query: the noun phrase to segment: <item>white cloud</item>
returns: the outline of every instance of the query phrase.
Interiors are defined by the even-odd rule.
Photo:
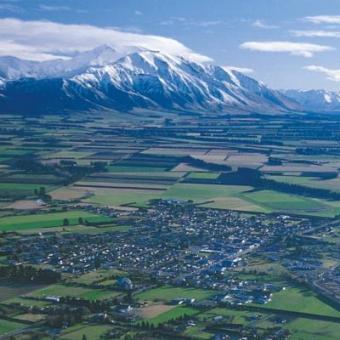
[[[265,23],[263,20],[257,19],[259,20],[254,21],[252,24],[252,26],[259,28],[268,29],[275,29],[279,27],[275,25],[270,25]]]
[[[40,6],[39,4],[39,8],[40,10],[49,11],[67,11],[72,9],[68,6],[54,6],[41,4]]]
[[[164,26],[176,25],[180,25],[186,27],[202,27],[204,28],[211,27],[223,24],[223,22],[219,20],[203,21],[196,21],[183,17],[171,17],[168,19],[164,20],[159,23]]]
[[[211,61],[211,58],[195,52],[178,41],[170,38],[153,35],[149,35],[127,32],[123,32],[115,28],[106,27],[106,28],[88,25],[70,24],[64,24],[47,21],[23,21],[18,19],[8,18],[4,18],[0,20],[0,55],[10,55],[33,60],[48,60],[67,56],[77,51],[85,51],[103,44],[109,45],[121,52],[136,47],[155,50],[175,55],[180,55],[195,61]],[[63,51],[57,53],[54,51]]]
[[[340,69],[330,69],[322,66],[312,65],[308,65],[310,66],[305,66],[304,69],[314,72],[318,72],[326,75],[328,79],[336,82],[340,82]]]
[[[307,21],[316,24],[340,24],[340,15],[319,15],[317,16],[308,16],[303,19]]]
[[[240,48],[252,50],[265,52],[288,53],[292,55],[307,57],[312,57],[316,53],[326,51],[334,50],[335,49],[329,46],[316,44],[282,41],[251,41],[249,42],[245,42],[240,45]]]
[[[290,32],[295,36],[300,37],[325,37],[336,38],[340,38],[340,31],[320,30],[295,30]]]
[[[134,15],[138,16],[142,16],[143,14],[141,11],[137,10],[135,10],[134,13]]]
[[[227,71],[232,70],[230,71],[235,71],[247,74],[255,72],[254,71],[254,70],[250,68],[243,67],[229,66],[223,66],[221,67]]]
[[[16,5],[9,3],[3,3],[1,4],[0,5],[0,11],[5,11],[15,13],[21,13],[25,11],[20,7]]]

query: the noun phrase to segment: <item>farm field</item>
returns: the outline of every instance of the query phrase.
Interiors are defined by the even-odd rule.
[[[33,196],[34,192],[35,189],[39,189],[40,187],[44,186],[47,192],[48,192],[56,188],[57,187],[52,185],[25,183],[1,183],[0,181],[0,195],[4,197],[5,196],[11,197],[12,196],[17,196],[26,195]]]
[[[35,290],[43,287],[43,285],[31,284],[21,284],[13,282],[8,283],[8,282],[2,280],[1,282],[0,280],[0,303],[11,298],[13,298],[19,295],[26,294]]]
[[[84,222],[86,220],[89,222],[108,222],[111,220],[105,217],[82,211],[67,211],[65,212],[49,213],[30,215],[24,215],[12,216],[0,218],[0,231],[12,231],[30,229],[39,228],[44,227],[45,228],[62,226],[64,219],[68,219],[70,225],[79,223],[79,218],[83,218]]]
[[[49,296],[64,296],[75,297],[90,300],[101,300],[113,298],[121,294],[120,292],[109,290],[96,289],[86,288],[74,286],[65,286],[60,284],[56,284],[33,292],[28,295],[30,297],[36,297],[45,298]]]
[[[100,283],[108,278],[113,275],[123,276],[125,273],[121,271],[114,269],[110,270],[99,270],[85,274],[71,280],[71,282],[77,283],[80,284],[85,284],[89,285],[94,283],[100,281]]]
[[[301,339],[305,340],[310,339],[336,339],[340,327],[338,323],[329,321],[325,321],[314,319],[310,319],[299,317],[295,317],[287,318],[287,316],[281,316],[277,313],[277,318],[286,320],[283,327],[291,332],[291,339]],[[275,321],[275,317],[273,318],[270,314],[247,311],[242,311],[225,308],[216,308],[199,314],[197,317],[201,320],[211,319],[217,316],[221,316],[227,319],[232,324],[264,328],[262,329],[277,327],[278,325]]]
[[[339,323],[334,322],[330,322],[318,320],[313,320],[302,318],[296,318],[286,324],[284,327],[290,331],[293,336],[290,337],[303,340],[316,339],[314,340],[333,339],[337,339],[340,331],[340,327]]]
[[[51,303],[47,301],[41,300],[32,299],[27,297],[28,296],[24,296],[22,297],[17,297],[6,300],[1,302],[2,303],[5,305],[18,305],[30,308],[33,307],[43,308],[50,305]]]
[[[269,308],[313,314],[320,315],[340,317],[340,312],[334,308],[320,300],[317,296],[310,291],[304,290],[297,288],[289,288],[273,294],[272,301],[262,307],[265,308]]]
[[[164,301],[169,302],[174,299],[179,298],[193,298],[197,300],[201,300],[212,296],[216,293],[212,291],[190,288],[168,287],[159,287],[161,288],[156,288],[140,293],[138,293],[135,297],[140,300],[149,301]]]
[[[216,202],[209,202],[210,207],[215,207],[220,208],[222,207],[227,209],[229,204],[228,200],[231,200],[231,204],[235,206],[235,202],[232,202],[232,199],[238,198],[239,203],[242,203],[243,209],[241,210],[247,210],[247,201],[242,200],[241,194],[252,189],[252,187],[246,186],[220,185],[201,184],[197,184],[177,183],[168,189],[161,197],[165,199],[191,200],[197,203],[200,203],[210,201],[217,201],[216,206],[214,203]],[[262,207],[256,207],[255,208],[256,204],[249,203],[249,210],[256,209],[263,211]],[[227,203],[224,206],[223,203]]]
[[[60,338],[66,340],[82,340],[84,335],[89,339],[98,339],[104,334],[110,330],[112,329],[112,327],[108,325],[87,325],[79,324],[81,325],[76,325],[68,328],[68,329],[64,331]]]
[[[160,196],[158,191],[151,191],[144,189],[139,190],[131,189],[100,189],[96,188],[94,195],[84,200],[84,202],[98,204],[106,206],[115,206],[131,204],[132,205],[142,206],[146,206],[149,200],[157,198]]]
[[[309,198],[301,196],[277,192],[269,190],[262,190],[242,194],[242,197],[254,203],[267,208],[270,212],[278,211],[289,214],[290,213],[294,214],[309,215],[332,217],[340,213],[339,207],[333,206],[334,202],[330,201]]]
[[[147,321],[155,326],[159,326],[158,325],[177,318],[183,316],[190,316],[195,315],[199,313],[199,311],[193,308],[187,307],[179,306],[160,314],[157,316],[147,320]]]
[[[305,186],[313,188],[318,188],[325,189],[337,192],[340,192],[340,178],[328,179],[328,180],[315,177],[299,176],[266,176],[266,178],[281,182],[292,184],[296,184]]]
[[[338,295],[338,258],[340,203],[339,172],[340,166],[339,143],[339,119],[334,117],[265,116],[261,114],[217,116],[213,111],[208,115],[160,112],[148,117],[144,112],[93,113],[89,115],[82,113],[72,115],[25,117],[7,114],[2,121],[5,127],[0,139],[0,267],[4,278],[0,285],[0,311],[11,318],[7,323],[0,318],[0,335],[29,326],[33,333],[42,332],[47,340],[55,332],[60,339],[100,339],[110,331],[116,339],[173,338],[212,339],[217,334],[238,338],[260,339],[279,338],[311,340],[337,339],[340,331],[338,323],[339,312],[316,287],[320,287],[336,300]],[[305,279],[316,283],[308,288],[301,288]],[[53,297],[74,297],[57,302]],[[27,331],[17,340],[28,340]]]
[[[0,319],[0,336],[4,336],[8,333],[22,329],[26,327],[27,327],[27,325],[22,323],[5,320],[4,319]]]

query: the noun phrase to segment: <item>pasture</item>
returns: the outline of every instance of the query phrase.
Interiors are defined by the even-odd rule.
[[[0,337],[4,336],[8,333],[22,329],[26,327],[28,326],[24,324],[23,323],[10,321],[2,319],[0,319]]]
[[[145,301],[162,301],[169,302],[174,299],[179,298],[193,298],[197,300],[203,300],[208,298],[216,294],[214,291],[202,290],[203,289],[187,288],[165,286],[163,287],[151,289],[137,294],[135,296],[138,300]]]
[[[287,288],[286,290],[282,290],[278,293],[274,293],[272,299],[268,304],[262,305],[263,308],[269,308],[281,310],[300,312],[308,313],[312,314],[329,316],[340,317],[340,312],[331,306],[322,301],[311,291],[298,288]]]
[[[38,228],[46,228],[63,226],[64,220],[67,218],[69,225],[75,225],[79,223],[79,218],[81,218],[85,221],[92,223],[99,222],[109,222],[112,220],[110,218],[94,214],[79,210],[74,210],[70,211],[27,215],[22,215],[12,216],[0,218],[0,231],[14,231],[31,229]]]
[[[34,297],[45,298],[49,296],[69,297],[73,297],[90,300],[101,300],[110,299],[121,295],[121,292],[111,290],[95,289],[81,287],[75,286],[67,286],[60,284],[55,284],[39,290],[37,290],[28,295],[28,297]]]
[[[240,196],[254,203],[266,208],[271,212],[280,212],[290,214],[294,214],[309,215],[325,217],[332,217],[340,212],[340,210],[337,206],[333,206],[334,202],[325,200],[309,198],[301,196],[289,194],[268,190],[262,190],[258,191],[244,193]]]
[[[73,326],[72,326],[64,330],[60,338],[66,340],[82,340],[84,335],[86,335],[87,339],[100,339],[102,335],[103,335],[111,329],[112,329],[112,326],[108,325],[90,325],[78,324]]]
[[[148,322],[154,325],[154,326],[158,326],[158,325],[178,318],[182,316],[188,316],[195,315],[199,313],[199,311],[193,308],[189,307],[181,306],[179,306],[160,314],[155,317],[148,319]]]

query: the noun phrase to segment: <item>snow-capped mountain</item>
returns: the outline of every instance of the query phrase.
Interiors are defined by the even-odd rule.
[[[3,81],[10,80],[17,80],[23,78],[36,78],[36,79],[60,77],[67,78],[74,76],[84,71],[91,66],[103,66],[113,62],[126,55],[126,53],[130,53],[142,51],[139,47],[131,47],[123,53],[114,49],[107,45],[103,45],[92,50],[79,53],[68,59],[58,59],[40,62],[25,60],[10,56],[0,57],[0,77]]]
[[[285,90],[287,91],[282,91],[286,96],[294,100],[301,105],[304,109],[308,111],[319,112],[340,112],[340,92],[331,91],[323,90]]]
[[[226,70],[219,66],[198,63],[179,57],[148,50],[139,50],[123,56],[106,45],[87,52],[79,54],[68,60],[58,60],[38,63],[9,57],[0,59],[0,73],[3,83],[0,89],[0,112],[57,112],[71,110],[107,109],[124,110],[132,110],[136,108],[198,111],[233,112],[237,111],[258,112],[281,112],[296,108],[295,104],[279,92],[270,89],[263,84],[237,71]]]

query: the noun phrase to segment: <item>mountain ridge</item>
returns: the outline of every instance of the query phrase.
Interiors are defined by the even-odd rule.
[[[289,90],[282,90],[281,92],[289,98],[295,101],[300,105],[307,111],[320,112],[340,112],[340,92],[320,89],[312,90],[293,89]]]
[[[21,113],[30,112],[56,112],[72,110],[93,110],[108,109],[129,111],[137,108],[173,110],[177,111],[222,112],[237,110],[248,112],[284,112],[298,109],[298,105],[278,91],[272,90],[263,84],[235,70],[227,70],[217,65],[195,62],[184,58],[155,51],[137,49],[123,56],[108,46],[101,46],[93,50],[81,53],[69,59],[44,62],[23,61],[17,58],[8,59],[6,65],[4,57],[0,58],[0,75],[2,82],[0,89],[0,112],[16,111]]]

